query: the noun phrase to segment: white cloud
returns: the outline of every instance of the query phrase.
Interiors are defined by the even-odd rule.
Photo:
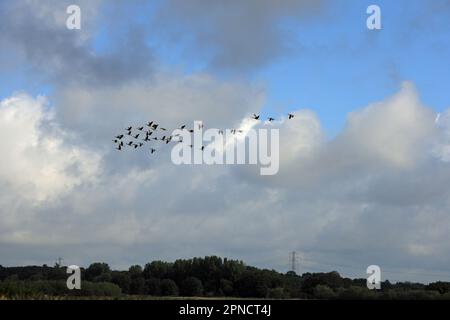
[[[151,80],[138,82],[130,82],[119,87],[113,86],[96,87],[74,86],[65,88],[59,91],[56,97],[58,107],[56,112],[62,124],[73,130],[79,131],[85,140],[101,148],[106,140],[129,125],[140,125],[153,120],[170,129],[174,129],[184,124],[191,126],[195,120],[202,120],[206,127],[225,127],[242,119],[247,112],[258,112],[265,98],[264,91],[259,87],[237,82],[223,81],[206,74],[183,75],[170,73],[157,73]]]
[[[229,166],[173,166],[164,152],[152,160],[143,154],[89,151],[80,146],[85,143],[103,151],[110,142],[109,130],[124,126],[121,114],[157,115],[170,124],[178,124],[184,114],[207,115],[210,122],[226,126],[226,122],[247,125],[241,118],[258,107],[256,101],[241,110],[225,107],[232,102],[262,99],[259,91],[237,89],[231,85],[196,77],[187,83],[181,80],[165,81],[151,85],[123,88],[117,92],[84,90],[68,92],[58,97],[58,117],[54,119],[45,107],[45,99],[16,96],[3,101],[0,114],[2,135],[11,137],[3,141],[2,150],[9,151],[0,173],[0,185],[10,184],[9,197],[2,196],[2,207],[15,209],[0,212],[3,221],[10,221],[0,227],[2,244],[8,247],[20,242],[25,257],[29,245],[36,242],[47,253],[55,243],[67,258],[82,265],[95,257],[119,266],[156,259],[170,259],[208,254],[226,255],[243,259],[253,264],[284,269],[287,252],[296,248],[306,259],[356,266],[375,263],[386,267],[443,268],[448,262],[448,237],[450,222],[446,214],[450,206],[448,186],[450,171],[444,159],[437,157],[432,146],[442,142],[448,129],[442,121],[440,129],[434,124],[435,115],[420,102],[415,87],[406,83],[395,96],[352,113],[344,131],[331,141],[325,139],[318,119],[311,110],[299,110],[293,120],[284,119],[273,126],[280,126],[281,150],[280,174],[272,177],[260,177],[257,170]],[[209,107],[214,97],[224,97],[217,106]],[[76,113],[77,100],[86,113]],[[75,139],[67,132],[75,132],[84,139]],[[72,131],[59,129],[56,120]],[[29,205],[30,197],[40,205]],[[72,167],[78,167],[78,174],[73,174]],[[239,94],[228,98],[236,89]]]
[[[96,176],[99,172],[99,155],[82,148],[64,144],[67,133],[55,125],[52,112],[45,108],[47,103],[43,97],[33,98],[26,95],[17,95],[0,102],[0,135],[7,138],[0,140],[0,147],[3,151],[2,156],[2,165],[0,169],[0,178],[9,188],[27,199],[38,201],[50,200],[70,191],[76,186],[88,181],[94,181]]]
[[[0,187],[1,191],[0,202],[2,206],[1,214],[3,228],[10,223],[16,228],[10,233],[1,233],[3,240],[9,236],[23,240],[21,229],[19,222],[37,218],[34,211],[36,207],[55,200],[73,191],[76,187],[86,183],[94,183],[100,172],[100,155],[83,148],[65,144],[67,133],[55,124],[52,113],[46,108],[47,100],[42,97],[35,98],[22,94],[0,101],[0,135],[5,138],[0,141],[0,148],[2,152],[2,164],[0,168]]]
[[[435,128],[434,120],[435,116],[434,112],[422,105],[417,95],[416,90],[412,83],[405,82],[400,92],[383,102],[370,105],[362,110],[350,114],[347,128],[341,139],[347,143],[351,143],[355,151],[355,156],[365,157],[365,161],[381,162],[387,165],[391,165],[399,169],[412,166],[427,154],[426,149]]]
[[[413,170],[425,162],[431,160],[433,144],[437,140],[438,130],[434,121],[436,115],[432,110],[422,105],[413,84],[405,82],[398,93],[382,102],[372,104],[349,114],[345,129],[332,140],[326,140],[320,126],[320,122],[312,112],[303,110],[295,112],[298,116],[291,120],[285,120],[280,124],[281,130],[281,137],[280,176],[273,178],[281,185],[297,185],[312,184],[346,180],[356,178],[363,182],[366,178],[384,171],[397,172],[404,170]]]

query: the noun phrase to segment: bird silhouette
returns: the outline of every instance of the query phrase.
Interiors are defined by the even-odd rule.
[[[143,147],[145,142],[158,141],[165,142],[166,145],[173,141],[179,143],[183,142],[183,138],[180,133],[173,135],[163,135],[162,137],[158,137],[157,130],[168,131],[167,129],[161,126],[154,121],[149,121],[149,122],[140,126],[136,126],[133,131],[132,125],[124,130],[127,132],[116,136],[112,140],[117,150],[121,151],[125,145],[137,149]],[[226,133],[230,132],[234,135],[238,134],[243,134],[245,130],[239,129],[231,129],[229,132],[227,128]],[[196,129],[188,129],[186,124],[182,124],[178,129],[186,130],[190,133],[194,133]],[[259,114],[253,113],[251,118],[255,120],[261,120],[261,115]],[[224,135],[225,130],[221,129],[216,129],[219,135]],[[292,119],[296,116],[292,113],[288,113],[288,119]],[[197,123],[198,129],[204,128],[204,123]],[[272,123],[276,119],[272,117],[268,117],[267,121]],[[151,148],[150,153],[152,154],[156,152],[156,148]],[[130,136],[128,141],[121,140],[126,136]],[[200,151],[204,151],[206,147],[201,145]],[[193,143],[188,147],[194,148]],[[138,134],[135,130],[140,132]],[[153,137],[151,136],[155,133]]]

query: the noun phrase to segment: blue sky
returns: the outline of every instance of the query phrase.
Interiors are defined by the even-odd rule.
[[[347,113],[392,94],[398,90],[402,81],[406,80],[413,81],[418,88],[425,103],[439,112],[450,106],[450,95],[442,95],[446,90],[449,77],[448,67],[450,35],[447,31],[450,25],[446,15],[439,12],[433,15],[425,1],[414,0],[410,1],[333,1],[327,5],[327,11],[315,21],[285,21],[279,25],[289,33],[288,44],[290,51],[250,75],[244,75],[255,81],[263,82],[267,90],[268,100],[264,108],[265,113],[283,113],[300,108],[311,108],[318,114],[326,130],[332,137],[343,128]],[[167,66],[174,66],[188,73],[209,70],[206,62],[187,53],[182,40],[176,45],[168,45],[158,38],[158,34],[152,34],[149,40],[149,45],[153,45],[159,60]],[[376,3],[381,7],[383,31],[371,31],[366,28],[366,6]],[[152,17],[152,6],[149,6],[149,12],[139,12],[136,19],[141,24],[146,17]],[[217,76],[230,77],[230,74],[214,70]],[[105,35],[98,37],[97,43],[105,43]],[[423,20],[432,17],[428,22]]]
[[[447,31],[450,26],[450,21],[444,13],[432,12],[424,0],[407,1],[334,1],[326,4],[326,10],[316,20],[298,21],[287,19],[278,25],[290,35],[285,40],[290,50],[254,72],[242,75],[213,70],[216,76],[225,78],[244,77],[262,84],[267,90],[267,101],[263,108],[264,114],[283,113],[301,108],[310,108],[318,114],[327,133],[332,137],[343,128],[348,113],[396,92],[402,81],[409,80],[417,86],[424,102],[437,111],[442,111],[450,105],[450,94],[445,94],[449,77],[450,35]],[[139,5],[121,6],[121,13],[111,12],[109,3],[103,4],[92,43],[92,50],[101,55],[111,51],[123,35],[121,27],[132,25],[149,27],[160,4],[156,2]],[[185,41],[168,44],[151,30],[147,36],[147,45],[153,50],[163,68],[178,70],[186,74],[209,71],[207,61],[195,57],[187,52]],[[24,90],[34,95],[51,93],[52,83],[40,77],[26,64],[7,68],[0,76],[0,97],[5,97],[14,92]],[[366,7],[372,3],[381,6],[383,31],[371,31],[366,28]],[[113,24],[102,23],[103,19],[115,15],[116,19]]]

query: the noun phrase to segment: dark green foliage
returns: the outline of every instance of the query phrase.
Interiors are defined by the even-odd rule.
[[[88,296],[105,297],[103,296],[110,297],[117,297],[121,295],[121,288],[113,283],[107,282],[100,282],[92,283],[94,282],[82,281],[82,286],[80,291],[76,290],[71,291],[71,294],[75,294],[79,296]],[[66,290],[67,293],[67,287]]]
[[[318,299],[324,299],[328,300],[336,298],[336,294],[335,291],[328,286],[326,285],[318,284],[320,285],[315,286],[313,290],[313,296]]]
[[[130,283],[130,292],[128,293],[135,295],[143,295],[147,294],[147,287],[145,279],[142,277],[135,277],[137,278],[133,278]]]
[[[110,297],[115,298],[123,295],[152,296],[175,296],[238,297],[284,299],[375,299],[410,300],[450,299],[450,282],[435,282],[427,285],[407,282],[393,284],[388,281],[382,282],[382,290],[372,291],[367,289],[365,279],[355,279],[343,278],[337,272],[321,273],[306,273],[301,276],[291,272],[284,274],[271,270],[264,270],[247,266],[241,261],[224,259],[214,256],[205,258],[179,259],[174,262],[154,261],[146,264],[144,268],[138,265],[131,266],[127,271],[112,271],[107,263],[93,263],[86,269],[81,269],[82,282],[80,290],[68,290],[66,286],[67,275],[65,267],[57,266],[0,267],[0,297],[44,299],[48,297]]]
[[[316,273],[312,274],[308,273],[303,275],[302,290],[305,293],[313,295],[315,287],[319,285],[323,285],[335,290],[335,289],[344,287],[344,283],[343,279],[336,271],[328,273]],[[364,280],[363,286],[366,287],[366,280]]]
[[[221,296],[230,296],[232,295],[234,291],[233,282],[229,280],[225,279],[221,279],[220,281],[220,285],[218,293]]]
[[[86,280],[96,282],[109,282],[112,280],[111,277],[111,271],[109,265],[105,263],[93,263],[87,268],[85,272],[85,276]]]
[[[146,284],[147,294],[149,295],[156,296],[160,296],[161,294],[161,283],[160,279],[156,278],[151,278],[147,280],[146,279]]]
[[[130,276],[128,272],[120,271],[113,271],[111,274],[111,282],[115,284],[121,288],[123,293],[128,294],[130,294],[131,280]]]
[[[45,280],[47,281],[39,280],[35,281],[29,280],[7,280],[0,283],[0,294],[10,297],[25,298],[34,298],[37,296],[86,296],[109,297],[116,297],[121,295],[121,288],[113,283],[103,282],[94,283],[89,281],[84,281],[82,284],[81,290],[68,290],[65,281],[57,280]]]
[[[188,277],[182,282],[181,289],[181,295],[186,296],[202,296],[203,294],[203,286],[201,280],[195,277]]]
[[[144,278],[148,279],[152,277],[161,279],[169,277],[170,270],[172,269],[172,264],[167,262],[159,261],[153,261],[145,266],[143,273]]]
[[[179,294],[179,290],[178,287],[174,281],[170,279],[163,279],[160,284],[160,291],[162,296],[176,296]]]
[[[242,273],[242,274],[238,279],[235,284],[235,288],[238,296],[245,297],[249,297],[266,298],[268,286],[261,272],[258,273],[257,269],[249,269]]]
[[[445,294],[450,292],[450,282],[445,282],[439,281],[437,282],[431,283],[424,288],[427,290],[436,291],[440,293],[441,294]]]

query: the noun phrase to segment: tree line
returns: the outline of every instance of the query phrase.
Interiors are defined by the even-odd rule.
[[[107,263],[93,263],[87,268],[81,268],[82,290],[68,290],[66,284],[67,277],[66,268],[57,264],[53,266],[0,267],[0,295],[8,298],[65,297],[108,297],[117,298],[154,296],[212,297],[261,298],[284,299],[450,299],[450,282],[435,282],[427,285],[407,282],[392,283],[384,280],[379,291],[367,290],[366,279],[352,279],[343,277],[336,271],[325,273],[305,273],[299,276],[293,272],[281,273],[274,270],[260,269],[246,265],[241,261],[211,256],[202,258],[180,259],[174,262],[154,261],[143,266],[133,265],[126,271],[111,270]]]

